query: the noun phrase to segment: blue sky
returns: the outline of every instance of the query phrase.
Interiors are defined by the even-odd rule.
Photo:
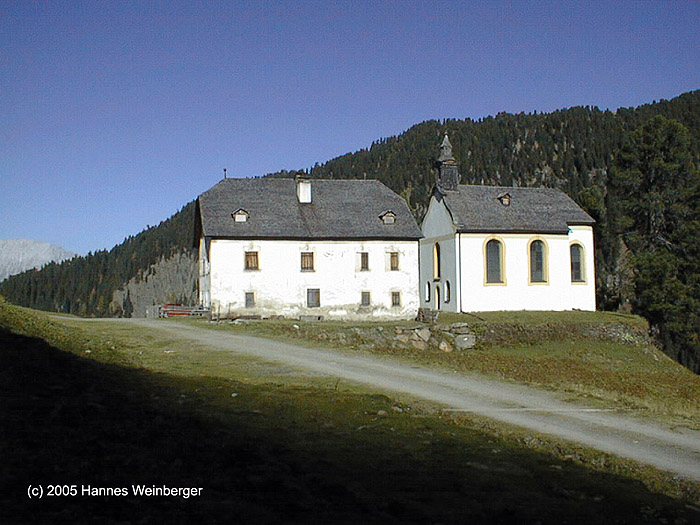
[[[370,145],[373,140],[397,134],[426,119],[483,117],[501,112],[548,111],[581,104],[613,109],[633,106],[700,88],[700,2],[565,2],[410,2],[250,2],[116,1],[57,2],[8,1],[0,3],[0,238],[27,238],[49,242],[82,254],[112,246],[167,217],[218,181],[226,167],[230,176],[255,176],[283,169],[300,169]]]

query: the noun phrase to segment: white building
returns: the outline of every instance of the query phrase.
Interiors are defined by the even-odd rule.
[[[595,289],[594,246],[592,227],[594,220],[561,191],[555,189],[475,186],[459,185],[460,177],[449,139],[445,136],[438,161],[440,176],[422,224],[424,238],[420,240],[421,307],[457,312],[516,310],[596,310]]]
[[[381,183],[373,180],[325,180],[258,178],[254,179],[224,179],[197,199],[195,234],[199,252],[199,292],[201,304],[222,316],[282,316],[294,318],[305,315],[347,319],[414,318],[418,308],[418,243],[421,233],[404,200]]]

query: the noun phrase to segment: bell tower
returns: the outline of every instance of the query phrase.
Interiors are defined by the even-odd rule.
[[[446,132],[443,141],[440,147],[440,155],[437,161],[439,171],[439,175],[437,184],[440,191],[456,191],[461,179],[459,172],[458,165],[452,153],[452,146]]]

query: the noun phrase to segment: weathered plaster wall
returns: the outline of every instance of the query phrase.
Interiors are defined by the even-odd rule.
[[[418,241],[320,241],[316,242],[269,240],[230,240],[212,239],[209,250],[211,303],[212,312],[224,315],[283,315],[287,317],[297,317],[301,315],[320,315],[326,318],[363,319],[372,318],[414,318],[418,308]],[[258,251],[259,270],[245,270],[245,251]],[[314,271],[301,271],[301,252],[314,252]],[[307,289],[320,289],[320,308],[307,308]],[[399,252],[399,271],[390,271],[390,252]],[[368,252],[369,271],[360,270],[360,252]],[[372,304],[368,307],[360,307],[362,291],[370,291]],[[255,307],[245,308],[245,292],[255,293]],[[399,307],[392,306],[392,293],[396,291],[401,293],[401,303]]]

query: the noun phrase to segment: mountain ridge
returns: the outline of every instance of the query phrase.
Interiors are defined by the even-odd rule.
[[[16,238],[14,239],[0,239],[0,282],[12,275],[18,274],[31,269],[38,269],[51,262],[61,262],[65,260],[73,258],[76,254],[61,247],[47,242]]]

